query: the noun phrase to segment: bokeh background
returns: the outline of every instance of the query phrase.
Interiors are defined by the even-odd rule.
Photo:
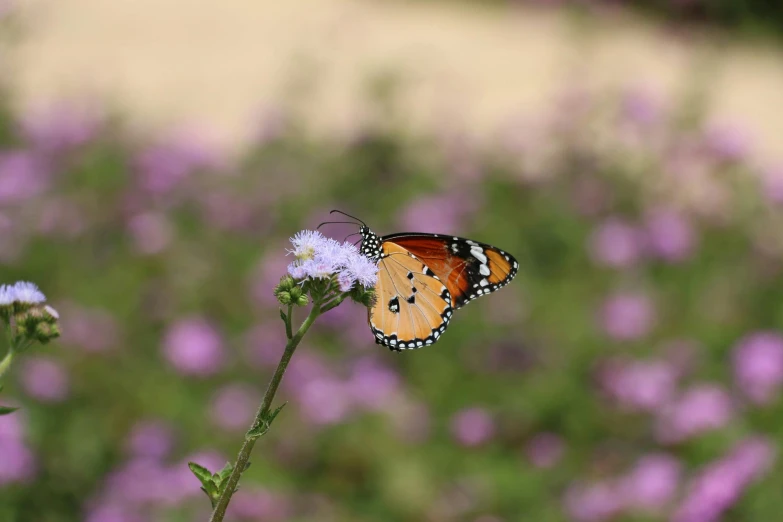
[[[0,402],[21,405],[20,412],[0,418],[0,519],[4,522],[189,522],[207,519],[208,503],[185,464],[193,459],[216,470],[233,458],[283,348],[284,334],[271,290],[285,270],[287,237],[314,226],[334,207],[360,216],[381,234],[403,231],[445,232],[496,244],[519,259],[520,273],[510,286],[461,310],[437,346],[398,355],[374,344],[361,306],[346,303],[322,317],[297,351],[277,399],[290,403],[258,446],[229,514],[232,521],[704,522],[777,520],[783,512],[783,474],[779,462],[783,373],[783,161],[783,7],[772,0],[549,1],[527,2],[337,0],[188,2],[180,1],[6,0],[0,2],[0,260],[3,282],[36,281],[61,313],[63,339],[27,355],[12,368]],[[339,240],[355,229],[336,226],[325,230]]]

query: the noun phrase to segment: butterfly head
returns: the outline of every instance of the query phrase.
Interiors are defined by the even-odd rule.
[[[361,226],[360,231],[362,238],[360,252],[364,255],[373,260],[379,260],[381,253],[381,240],[379,236],[370,230],[370,228],[366,226]]]

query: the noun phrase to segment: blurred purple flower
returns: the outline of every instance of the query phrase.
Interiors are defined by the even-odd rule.
[[[724,389],[717,385],[707,384],[694,385],[682,394],[677,400],[661,411],[657,421],[656,434],[658,440],[664,443],[676,443],[702,433],[724,427],[734,417],[734,406],[731,397]]]
[[[250,229],[253,225],[253,218],[254,208],[246,199],[230,193],[222,191],[211,191],[201,195],[200,201],[204,216],[204,220],[212,226],[222,230],[235,231]]]
[[[719,160],[736,162],[744,160],[750,152],[751,146],[751,138],[746,130],[734,125],[713,125],[706,131],[705,140],[705,144],[708,150]]]
[[[588,250],[594,262],[598,264],[618,268],[632,266],[642,258],[643,237],[639,230],[634,226],[618,218],[610,218],[601,223],[593,232],[589,239]]]
[[[610,519],[621,510],[623,499],[616,487],[609,483],[598,482],[588,485],[577,484],[572,486],[567,490],[564,501],[566,511],[575,522],[599,522]]]
[[[654,411],[668,404],[674,395],[677,382],[677,371],[669,364],[662,361],[626,361],[612,360],[605,364],[600,373],[602,387],[610,397],[623,407],[633,411]]]
[[[332,373],[321,355],[308,350],[300,348],[288,367],[283,385],[297,395],[308,383],[321,378],[332,378]]]
[[[38,231],[42,234],[59,237],[73,238],[78,236],[86,230],[88,224],[81,207],[77,204],[64,198],[48,198],[44,205],[40,208],[38,216]]]
[[[462,410],[454,415],[451,420],[451,432],[455,439],[461,444],[465,446],[477,446],[485,443],[491,439],[495,432],[495,426],[493,418],[487,410],[477,407],[473,407]]]
[[[282,248],[267,255],[261,259],[250,284],[251,292],[254,301],[263,306],[276,306],[278,302],[273,292],[274,288],[279,282],[281,277],[286,274],[289,261],[282,252]]]
[[[88,510],[85,522],[144,522],[146,519],[137,513],[135,509],[120,502],[101,504]]]
[[[22,440],[24,435],[24,428],[22,424],[22,417],[18,412],[12,415],[0,416],[0,486],[15,482],[25,482],[33,479],[36,469],[36,460],[34,455]]]
[[[70,380],[67,373],[57,361],[41,357],[25,359],[21,369],[21,383],[25,393],[41,402],[52,403],[64,401],[68,396],[70,389]]]
[[[382,409],[395,399],[400,387],[399,377],[396,373],[373,357],[365,357],[357,360],[353,367],[351,375],[346,384],[349,393],[360,406],[375,410]]]
[[[457,230],[462,229],[462,223],[474,212],[478,209],[478,202],[475,198],[476,193],[469,195],[458,193],[446,193],[442,194],[421,196],[402,209],[398,217],[398,222],[401,230],[411,230],[421,232],[453,234]]]
[[[284,497],[280,495],[258,487],[246,486],[239,490],[233,497],[227,515],[245,520],[274,521],[287,520],[291,513],[291,506],[289,501]]]
[[[565,443],[561,437],[553,433],[543,432],[537,434],[527,442],[525,452],[530,462],[537,468],[546,469],[553,467],[559,462],[563,455],[565,448]]]
[[[150,458],[156,460],[161,460],[168,456],[174,445],[174,438],[171,426],[164,422],[160,421],[144,421],[134,425],[130,433],[126,442],[126,446],[129,453],[135,457]]]
[[[622,100],[621,111],[624,118],[628,121],[642,127],[650,127],[659,121],[661,117],[661,100],[649,92],[649,90],[641,88],[636,88],[626,92]]]
[[[135,459],[124,464],[119,468],[111,472],[106,478],[104,496],[108,500],[132,504],[175,504],[187,495],[179,481],[174,479],[174,470],[150,459]]]
[[[143,150],[137,157],[135,162],[140,184],[143,189],[155,195],[165,195],[173,190],[195,172],[201,170],[221,170],[225,165],[225,160],[221,151],[212,143],[203,136],[192,130],[187,130],[174,134]]]
[[[203,318],[195,317],[190,317],[178,321],[168,328],[163,341],[164,354],[171,365],[175,367],[180,373],[188,375],[205,376],[215,374],[222,368],[224,360],[224,350],[222,340],[218,332],[212,324]]]
[[[273,368],[277,366],[283,353],[287,340],[285,331],[281,324],[263,324],[255,326],[245,334],[243,343],[244,345],[243,353],[245,361],[250,364],[253,368]],[[338,307],[331,311],[339,309]]]
[[[589,217],[596,217],[608,211],[611,206],[613,198],[612,188],[604,181],[591,177],[581,177],[573,181],[571,192],[571,199],[576,210],[579,214]]]
[[[171,241],[173,235],[173,231],[171,226],[165,215],[157,212],[145,212],[131,217],[128,222],[128,229],[133,240],[136,251],[143,255],[153,255],[159,253],[165,249]]]
[[[734,349],[733,358],[735,379],[738,385],[745,395],[752,401],[759,404],[769,403],[776,399],[783,383],[783,338],[778,332],[758,332],[747,336],[740,340]]]
[[[70,150],[85,144],[94,138],[98,133],[101,125],[102,117],[95,109],[82,104],[60,102],[49,106],[40,106],[26,113],[20,122],[22,134],[35,148],[47,153],[56,153]]]
[[[345,384],[337,379],[329,377],[320,377],[304,384],[299,391],[298,396],[301,411],[304,418],[311,423],[319,425],[337,424],[344,420],[351,412],[353,404],[352,398]]]
[[[30,151],[17,150],[8,152],[0,152],[0,203],[5,204],[22,202],[38,195],[45,191],[49,183],[48,169],[43,160]]]
[[[627,508],[648,512],[660,512],[674,500],[677,494],[681,474],[682,466],[678,460],[666,454],[650,454],[639,459],[633,469],[620,480],[620,489]]]
[[[696,245],[696,233],[687,219],[680,213],[666,209],[658,209],[650,214],[646,220],[647,246],[654,255],[670,262],[679,262],[689,258],[694,252]]]
[[[763,192],[767,200],[774,204],[779,204],[783,203],[783,164],[774,168],[768,169],[763,172],[761,180],[762,184]]]
[[[224,430],[231,431],[240,431],[248,428],[253,418],[259,403],[260,394],[254,387],[241,383],[233,383],[220,388],[213,397],[210,407],[210,415],[213,423]]]
[[[609,337],[619,341],[637,340],[647,335],[653,327],[656,319],[655,309],[650,299],[647,295],[640,293],[625,292],[611,295],[605,300],[601,310],[600,321],[604,331]]]
[[[112,349],[116,343],[118,327],[115,319],[108,311],[99,309],[86,309],[72,303],[68,303],[57,307],[60,312],[63,333],[61,339],[64,344],[73,346],[89,352],[102,352]]]
[[[718,522],[723,513],[734,505],[740,498],[744,490],[767,471],[773,464],[776,458],[776,446],[764,438],[751,438],[738,443],[728,455],[708,466],[690,482],[687,494],[672,516],[671,522]]]

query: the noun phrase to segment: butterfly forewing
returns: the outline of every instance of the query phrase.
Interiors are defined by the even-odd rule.
[[[375,288],[376,300],[370,311],[370,325],[377,342],[396,350],[416,348],[434,343],[445,330],[452,313],[452,299],[448,288],[423,260],[403,247],[392,242],[384,242],[381,246],[381,254],[378,261],[379,267],[378,281]]]
[[[452,298],[453,309],[460,308],[473,299],[490,293],[508,284],[514,277],[518,269],[518,263],[510,254],[493,246],[468,239],[444,235],[403,233],[387,236],[382,239],[382,246],[392,243],[404,249],[410,254],[421,260],[446,286]]]

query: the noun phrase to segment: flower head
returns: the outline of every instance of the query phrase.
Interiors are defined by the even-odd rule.
[[[15,283],[11,291],[12,291],[14,297],[14,301],[26,304],[42,304],[46,299],[44,295],[34,283],[22,281],[19,282]]]
[[[327,240],[322,234],[316,231],[304,230],[299,232],[293,237],[289,239],[295,248],[288,253],[293,253],[297,260],[301,261],[313,259],[317,251],[321,250]]]
[[[15,300],[15,294],[13,286],[5,285],[0,285],[0,306],[4,306],[11,305]]]
[[[349,243],[340,243],[315,231],[303,230],[290,239],[294,247],[289,253],[293,253],[297,260],[288,265],[288,272],[295,280],[312,279],[327,279],[335,276],[341,291],[346,292],[350,290],[356,282],[366,287],[370,287],[375,284],[377,276],[377,266],[365,256],[361,254],[355,246]]]

